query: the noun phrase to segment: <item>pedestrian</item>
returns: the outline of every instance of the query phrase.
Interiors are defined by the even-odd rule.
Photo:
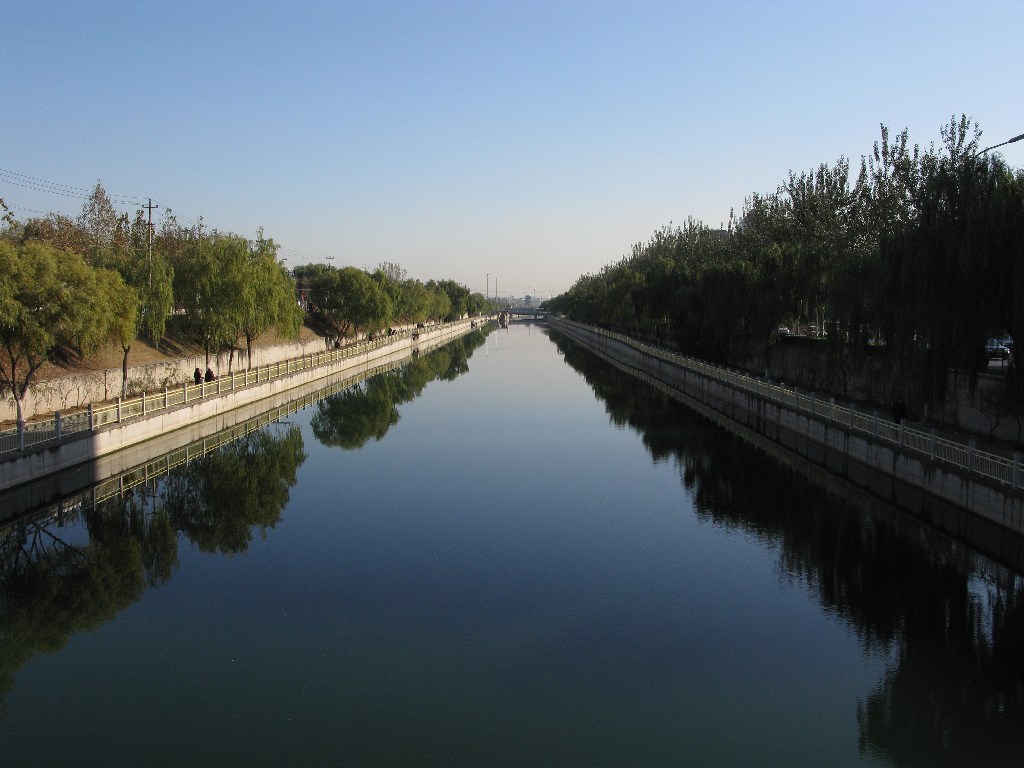
[[[196,385],[200,385],[203,380],[203,376],[201,371],[199,367],[196,367],[193,375],[194,379]]]
[[[211,368],[207,367],[205,375],[205,382],[213,382],[216,378]]]
[[[898,397],[893,406],[893,413],[894,419],[897,424],[901,424],[907,417],[908,413],[907,406],[903,399]]]

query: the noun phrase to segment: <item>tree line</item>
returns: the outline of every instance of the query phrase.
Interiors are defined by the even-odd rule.
[[[374,333],[391,325],[451,319],[492,310],[491,302],[451,280],[422,282],[408,277],[398,264],[384,263],[371,273],[351,267],[337,268],[321,264],[298,267],[292,275],[278,257],[279,246],[261,230],[254,239],[180,223],[173,211],[165,208],[160,223],[153,224],[140,208],[132,215],[117,211],[99,182],[76,218],[53,213],[19,222],[0,199],[0,394],[12,395],[21,421],[23,399],[43,364],[60,355],[89,355],[105,344],[117,342],[122,350],[122,396],[127,396],[129,352],[140,337],[158,348],[170,333],[181,340],[199,344],[207,355],[229,353],[229,371],[236,351],[245,348],[249,362],[254,341],[271,330],[286,338],[295,338],[308,317],[338,339],[358,333]]]
[[[910,393],[922,402],[942,402],[950,368],[977,372],[987,338],[1005,333],[1024,341],[1024,173],[1008,166],[1000,156],[979,150],[981,130],[963,115],[941,127],[941,142],[924,148],[911,144],[906,129],[894,136],[885,126],[854,174],[846,157],[806,172],[791,172],[772,194],[751,194],[738,215],[731,211],[728,226],[715,229],[691,218],[683,226],[665,226],[619,261],[578,279],[569,291],[549,301],[549,309],[577,320],[651,338],[703,359],[736,366],[769,360],[781,326],[811,327],[830,351],[830,362],[872,350],[886,357],[890,393]],[[1007,398],[1019,404],[1023,390],[1019,366],[1011,362],[1007,379]]]

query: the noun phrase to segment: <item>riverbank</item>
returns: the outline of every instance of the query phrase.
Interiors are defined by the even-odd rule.
[[[222,377],[212,384],[180,384],[151,396],[146,395],[105,408],[90,407],[85,414],[53,420],[50,429],[35,429],[33,445],[24,443],[0,456],[0,489],[7,489],[65,471],[103,456],[125,450],[202,421],[219,418],[243,406],[328,378],[398,361],[448,341],[477,327],[478,321],[467,319],[403,332],[339,349],[324,350],[297,358]]]
[[[23,413],[26,421],[52,418],[56,410],[66,414],[85,407],[90,403],[97,405],[112,402],[121,394],[123,352],[118,344],[110,344],[83,358],[70,357],[44,363],[23,402]],[[141,340],[134,341],[129,357],[128,396],[135,396],[180,384],[191,377],[195,368],[206,371],[208,363],[202,347],[170,338],[157,349]],[[254,341],[252,359],[248,358],[244,349],[210,356],[209,365],[217,376],[249,367],[257,367],[296,358],[330,348],[328,341],[309,327],[303,326],[296,338],[282,337],[270,331]],[[9,393],[0,403],[0,429],[13,426],[17,416],[16,404]]]
[[[914,512],[927,518],[933,515],[933,499],[964,509],[980,518],[1020,534],[1024,533],[1024,491],[1020,457],[1015,454],[1009,458],[979,450],[974,442],[964,444],[946,439],[935,430],[927,432],[898,425],[875,412],[865,413],[836,403],[834,399],[823,399],[675,355],[617,334],[556,318],[549,318],[550,326],[618,363],[644,374],[775,443],[898,506],[908,508],[907,486],[921,492],[911,501]]]

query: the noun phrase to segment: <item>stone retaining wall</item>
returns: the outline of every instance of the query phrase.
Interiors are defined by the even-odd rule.
[[[552,327],[615,361],[644,373],[723,415],[737,424],[767,438],[804,458],[855,484],[886,496],[885,500],[901,505],[901,483],[923,491],[920,504],[927,506],[928,495],[967,510],[983,519],[1024,535],[1024,498],[1020,492],[986,479],[848,429],[823,415],[813,415],[791,409],[780,403],[736,388],[686,367],[647,354],[641,350],[586,327],[549,318]],[[899,482],[879,483],[875,475],[880,474]]]
[[[32,385],[23,402],[23,412],[26,419],[85,406],[89,403],[100,403],[114,399],[121,394],[122,372],[119,367],[40,381]],[[139,394],[143,391],[159,391],[165,386],[175,386],[191,380],[195,368],[206,369],[205,354],[141,366],[130,366],[128,370],[129,394]],[[326,342],[321,336],[308,341],[253,348],[252,367],[258,367],[304,356],[327,349]],[[9,393],[0,402],[0,421],[14,421],[17,417],[16,403]],[[229,355],[211,356],[211,366],[218,375],[228,370]],[[247,367],[247,354],[243,351],[235,353],[232,370],[242,370]]]

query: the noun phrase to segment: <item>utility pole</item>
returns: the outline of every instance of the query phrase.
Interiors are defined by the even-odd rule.
[[[151,198],[148,198],[148,203],[145,207],[148,212],[148,225],[147,230],[148,238],[148,281],[150,294],[152,292],[152,252],[154,236],[153,229],[152,214],[153,208],[159,208],[159,205],[154,205]]]
[[[329,267],[333,268],[333,264],[332,264],[334,257],[333,255],[328,255],[327,254],[326,259],[329,263]]]
[[[489,273],[487,273],[486,294],[486,299],[489,299]]]

